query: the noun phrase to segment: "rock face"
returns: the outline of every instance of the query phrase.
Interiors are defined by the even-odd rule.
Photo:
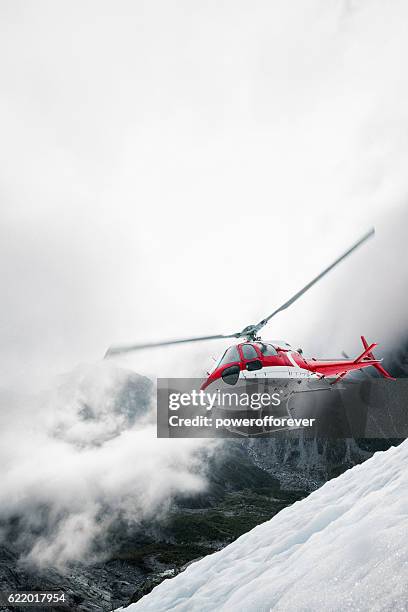
[[[246,444],[248,453],[252,457],[255,464],[272,474],[276,474],[282,486],[295,489],[314,490],[330,479],[338,475],[347,469],[369,458],[372,453],[367,449],[359,445],[358,441],[350,439],[341,440],[313,439],[300,437],[295,439],[277,439],[272,438],[259,440],[253,439],[248,440]],[[375,450],[375,443],[372,448]]]
[[[22,566],[17,555],[10,547],[0,546],[0,591],[7,591],[15,590],[20,591],[26,590],[41,591],[46,590],[64,592],[67,599],[66,605],[46,609],[64,612],[78,611],[85,612],[98,612],[112,609],[112,605],[131,598],[138,580],[138,573],[137,568],[118,562],[99,564],[90,567],[82,565],[72,566],[67,573],[62,573],[52,568],[40,570],[32,566]],[[1,608],[13,612],[17,607]],[[142,574],[139,579],[145,580]]]

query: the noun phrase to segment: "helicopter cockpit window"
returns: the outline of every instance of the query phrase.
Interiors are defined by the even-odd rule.
[[[257,345],[264,356],[276,356],[278,355],[277,351],[273,345],[269,344],[265,344],[261,342],[260,341]]]
[[[242,351],[244,359],[248,360],[249,359],[254,359],[258,358],[258,355],[254,347],[250,344],[245,344],[243,345],[242,346]]]
[[[224,365],[230,363],[240,362],[240,358],[238,350],[236,346],[235,346],[228,348],[224,354],[219,364],[219,366]]]

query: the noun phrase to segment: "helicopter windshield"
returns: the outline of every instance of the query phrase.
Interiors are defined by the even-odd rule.
[[[231,363],[240,362],[240,358],[238,350],[239,349],[235,346],[231,346],[233,347],[230,347],[226,350],[217,367],[219,367],[223,365]]]

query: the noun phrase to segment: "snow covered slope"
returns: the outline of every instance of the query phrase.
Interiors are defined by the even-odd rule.
[[[127,612],[199,612],[232,611],[236,612],[301,611],[392,611],[408,609],[408,440],[401,445],[382,453],[375,454],[373,458],[329,482],[305,499],[282,511],[271,520],[255,528],[224,549],[193,564],[177,577],[165,581],[138,602],[126,608]]]

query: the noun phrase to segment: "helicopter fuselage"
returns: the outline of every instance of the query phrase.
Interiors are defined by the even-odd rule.
[[[385,377],[390,377],[379,364],[380,360],[375,359],[371,351],[376,345],[368,345],[363,337],[364,352],[354,359],[320,360],[314,358],[306,359],[301,350],[294,350],[286,341],[246,341],[229,347],[201,385],[201,389],[205,389],[214,383],[219,383],[221,380],[230,385],[235,385],[239,379],[251,378],[285,378],[296,379],[337,377],[335,381],[340,380],[347,373],[354,370],[360,370],[369,366],[375,366]]]

